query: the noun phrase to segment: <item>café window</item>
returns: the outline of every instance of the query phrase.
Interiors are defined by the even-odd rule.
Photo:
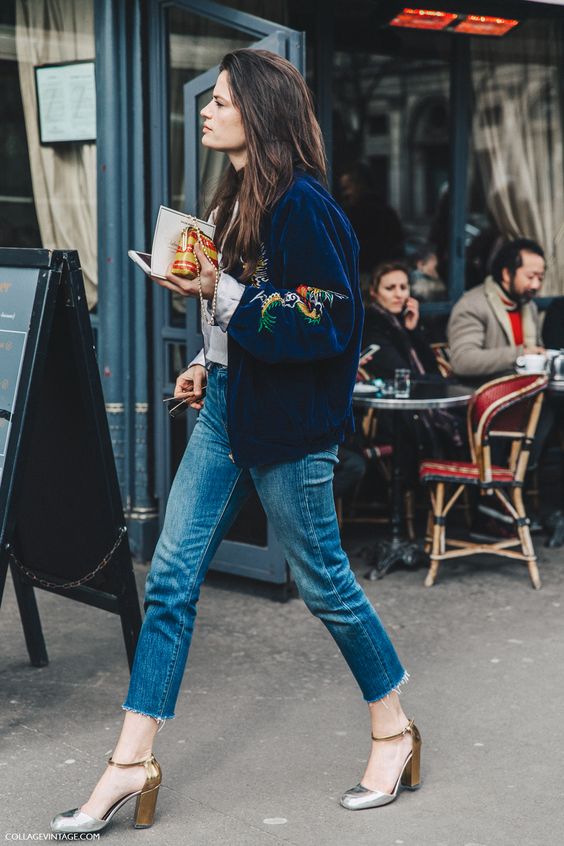
[[[466,287],[479,284],[488,273],[495,250],[504,239],[524,236],[532,238],[541,244],[547,256],[547,272],[542,293],[547,296],[564,294],[564,260],[563,121],[562,83],[563,61],[563,31],[552,20],[525,22],[508,37],[498,41],[477,39],[472,42],[471,65],[474,106],[473,111],[469,181]]]
[[[181,210],[185,209],[184,187],[184,118],[183,85],[221,60],[229,51],[250,46],[254,39],[232,28],[173,5],[168,11],[168,48],[169,66],[168,70],[170,110],[169,117],[170,183],[169,189],[172,207]],[[200,207],[197,211],[202,214],[227,161],[225,156],[212,150],[205,149],[200,159]],[[170,320],[172,325],[183,327],[185,320],[185,302],[183,297],[175,293],[170,293]],[[211,98],[212,88],[198,103],[199,108],[203,108]]]
[[[334,188],[355,226],[361,245],[361,277],[365,293],[375,264],[399,258],[409,264],[417,295],[428,311],[447,314],[453,302],[468,288],[484,281],[494,253],[504,240],[525,236],[537,240],[547,253],[548,269],[543,295],[564,295],[564,192],[562,188],[563,156],[563,109],[562,90],[564,31],[561,18],[551,18],[517,21],[495,36],[428,30],[382,25],[371,33],[370,45],[366,38],[344,45],[337,34],[333,76],[333,142]]]
[[[95,58],[93,0],[7,0],[0,5],[0,86],[2,91],[0,149],[2,164],[0,171],[0,246],[41,247],[52,249],[78,248],[82,265],[89,308],[95,310],[98,296],[96,181],[96,144],[94,140],[75,140],[70,127],[57,127],[63,143],[41,143],[39,124],[35,68],[46,65],[69,67],[76,62],[92,62]],[[60,77],[63,87],[51,87],[43,104],[51,120],[50,128],[54,129],[68,96],[75,97],[74,104],[90,111],[90,125],[95,118],[95,98],[76,100],[76,90],[64,85],[64,72]]]
[[[333,115],[333,167],[335,192],[347,211],[359,238],[362,283],[365,294],[373,268],[381,262],[399,259],[415,262],[418,254],[431,250],[436,254],[438,268],[430,299],[445,299],[448,274],[448,258],[445,240],[448,220],[450,135],[450,42],[437,34],[383,30],[377,35],[375,50],[360,52],[353,47],[336,51],[333,75],[334,106]]]

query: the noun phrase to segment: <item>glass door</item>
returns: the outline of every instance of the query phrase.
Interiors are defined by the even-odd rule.
[[[243,47],[266,49],[284,56],[304,72],[304,35],[283,25],[205,0],[188,0],[173,5],[153,0],[153,5],[158,11],[159,38],[155,41],[153,59],[150,63],[151,82],[152,168],[153,224],[160,204],[201,215],[227,160],[225,156],[201,147],[201,109],[209,100],[219,72],[219,62],[228,51]],[[177,375],[202,347],[198,303],[161,290],[153,290],[154,372],[155,489],[160,503],[160,520],[164,520],[164,507],[172,479],[196,420],[196,414],[191,411],[172,421],[162,410],[162,399],[172,393]],[[218,551],[212,566],[223,571],[281,584],[287,581],[286,564],[257,497],[253,495]],[[160,61],[161,73],[155,72]]]

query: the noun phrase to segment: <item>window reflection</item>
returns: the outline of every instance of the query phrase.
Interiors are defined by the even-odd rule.
[[[168,12],[169,52],[169,91],[170,113],[169,122],[170,149],[170,204],[174,209],[202,213],[207,198],[201,196],[200,209],[185,210],[184,160],[184,109],[183,88],[186,83],[220,62],[224,55],[231,50],[249,46],[255,39],[238,31],[172,5]],[[200,185],[209,199],[217,177],[224,166],[225,158],[222,154],[199,150],[200,173],[202,178]],[[185,302],[182,296],[170,293],[170,325],[183,327],[185,320]],[[210,94],[202,95],[198,104],[200,110],[209,99]]]
[[[168,381],[173,385],[174,385],[179,374],[186,369],[187,359],[186,344],[170,343],[167,345],[168,349]]]
[[[184,210],[184,113],[183,88],[186,83],[220,62],[227,52],[251,45],[255,39],[241,32],[190,12],[173,6],[168,11],[169,43],[169,91],[170,113],[170,192],[171,204],[175,209]],[[205,104],[202,99],[200,108]]]
[[[419,298],[425,301],[445,299],[448,273],[449,165],[450,152],[449,107],[450,76],[449,63],[450,40],[435,34],[406,32],[379,40],[377,52],[361,52],[354,48],[336,51],[334,66],[334,162],[339,198],[347,210],[360,241],[361,284],[366,292],[374,267],[381,262],[402,258],[410,263],[418,279]]]

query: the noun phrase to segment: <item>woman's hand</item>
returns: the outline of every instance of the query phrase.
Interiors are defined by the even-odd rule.
[[[191,407],[197,410],[201,409],[203,405],[203,390],[207,384],[207,372],[204,366],[196,364],[190,367],[177,378],[174,392],[174,396],[180,400],[184,400]]]
[[[185,297],[199,297],[199,288],[197,279],[191,280],[180,277],[171,272],[172,262],[167,269],[166,279],[162,279],[152,276],[151,279],[162,287],[166,288]],[[203,298],[207,300],[212,300],[214,294],[216,278],[216,269],[200,247],[199,243],[196,243],[194,249],[196,257],[200,264],[200,273],[202,293]]]
[[[419,303],[415,298],[409,297],[406,302],[404,314],[404,322],[405,328],[411,331],[417,327],[419,320]]]

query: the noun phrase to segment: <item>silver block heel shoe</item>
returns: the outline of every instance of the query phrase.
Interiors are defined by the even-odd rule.
[[[420,788],[420,763],[421,735],[411,719],[407,726],[400,732],[391,736],[381,737],[372,736],[373,741],[385,741],[399,738],[409,733],[413,739],[413,746],[404,763],[393,790],[391,794],[379,791],[373,791],[359,784],[349,790],[341,797],[340,804],[348,810],[359,810],[383,806],[392,802],[397,798],[400,785],[406,789],[414,790]]]
[[[144,765],[146,773],[146,780],[141,790],[130,793],[116,801],[108,810],[101,819],[91,817],[77,808],[56,815],[50,823],[51,831],[58,833],[73,833],[100,832],[108,826],[116,812],[132,798],[137,797],[134,824],[134,828],[146,828],[152,825],[154,817],[158,792],[162,779],[162,774],[160,766],[153,754],[144,760],[125,764],[116,762],[109,758],[108,764],[123,768]]]

